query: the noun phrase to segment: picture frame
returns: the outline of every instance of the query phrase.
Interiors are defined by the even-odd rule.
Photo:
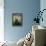
[[[12,26],[22,26],[23,22],[23,18],[22,13],[12,13]]]

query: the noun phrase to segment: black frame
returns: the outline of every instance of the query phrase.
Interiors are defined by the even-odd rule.
[[[22,26],[23,22],[23,18],[22,13],[13,13],[12,16],[12,26]],[[17,17],[18,17],[18,18],[17,19]],[[21,19],[18,19],[19,18]]]

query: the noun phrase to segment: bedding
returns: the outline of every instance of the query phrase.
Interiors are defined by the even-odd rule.
[[[31,45],[33,41],[33,35],[29,32],[24,38],[20,39],[17,43],[18,46],[31,46]]]

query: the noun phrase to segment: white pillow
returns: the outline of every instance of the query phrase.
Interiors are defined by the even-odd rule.
[[[17,46],[23,46],[25,38],[25,37],[21,39],[17,42]]]

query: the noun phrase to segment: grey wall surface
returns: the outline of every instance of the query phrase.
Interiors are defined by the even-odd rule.
[[[32,21],[35,16],[36,18],[36,16],[35,12],[40,11],[37,9],[40,9],[40,0],[5,0],[4,3],[5,1],[4,6],[5,6],[4,11],[4,37],[5,35],[4,39],[8,41],[17,41],[21,38],[25,36],[30,30],[31,32],[32,26]],[[23,25],[19,27],[20,26],[16,27],[18,26],[13,27],[12,24],[12,13],[23,13]]]
[[[40,25],[41,25],[46,27],[46,10],[43,12],[42,18],[43,16],[43,23],[41,20]],[[41,0],[40,3],[40,10],[43,11],[41,10],[46,9],[46,4],[46,0]]]

